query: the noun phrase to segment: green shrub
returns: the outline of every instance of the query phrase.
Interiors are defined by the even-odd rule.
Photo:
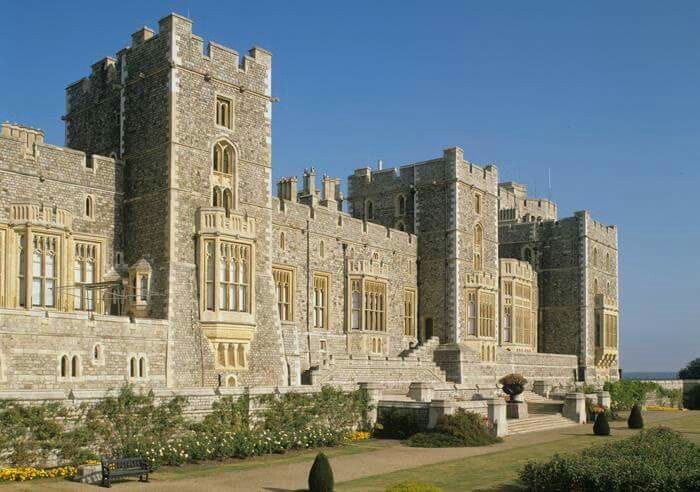
[[[480,446],[492,444],[502,440],[492,435],[486,425],[483,417],[479,414],[467,412],[459,408],[454,415],[447,415],[440,417],[434,428],[427,432],[415,434],[405,443],[413,447],[453,447]]]
[[[630,429],[643,429],[643,419],[640,405],[636,404],[632,408],[627,422]]]
[[[424,482],[410,481],[406,481],[387,487],[384,492],[442,492],[443,489],[437,487],[431,484]]]
[[[576,454],[557,455],[549,461],[542,463],[530,462],[521,470],[520,479],[530,491],[566,491],[570,490],[583,491],[679,491],[700,490],[700,448],[677,433],[665,428],[656,428],[640,432],[638,435],[620,441],[594,446]]]
[[[610,429],[607,416],[605,412],[601,412],[596,415],[594,423],[593,430],[595,435],[599,435],[604,436],[610,435]]]
[[[432,448],[457,447],[463,447],[464,445],[462,441],[457,437],[447,434],[439,432],[421,432],[412,435],[406,442],[407,445],[411,447]]]
[[[332,492],[334,487],[334,479],[332,470],[327,458],[324,453],[320,452],[316,457],[310,471],[308,479],[309,491],[312,492]]]
[[[684,396],[684,407],[695,410],[700,410],[700,385],[696,385],[689,390]]]
[[[612,403],[611,406],[613,411],[630,410],[634,404],[644,404],[644,403],[649,392],[658,390],[659,384],[652,382],[647,382],[635,380],[622,379],[614,382],[606,382],[604,385],[604,390],[610,393]]]
[[[422,431],[424,427],[419,421],[415,413],[410,411],[404,411],[392,408],[383,412],[379,416],[377,425],[375,426],[374,435],[381,438],[390,439],[406,439],[418,432]]]
[[[591,384],[584,384],[582,388],[582,392],[586,394],[594,394],[598,392],[597,387]]]

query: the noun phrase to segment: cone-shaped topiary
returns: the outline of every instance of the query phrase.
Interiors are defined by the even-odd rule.
[[[640,405],[636,404],[632,408],[627,422],[630,429],[643,429],[643,419]]]
[[[604,412],[599,412],[596,417],[594,423],[593,430],[595,435],[610,435],[610,429],[606,413]]]
[[[334,479],[332,470],[328,460],[324,453],[320,452],[316,457],[309,474],[308,483],[310,492],[332,492],[334,487]]]

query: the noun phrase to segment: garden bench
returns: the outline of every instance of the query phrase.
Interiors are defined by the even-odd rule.
[[[103,457],[101,460],[102,476],[102,486],[111,487],[113,479],[128,476],[138,476],[140,481],[149,482],[149,475],[152,471],[151,467],[145,459],[141,457],[120,458],[116,459]]]

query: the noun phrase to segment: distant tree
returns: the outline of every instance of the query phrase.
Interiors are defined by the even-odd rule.
[[[700,358],[696,358],[687,364],[687,366],[679,371],[678,376],[681,379],[700,379]]]

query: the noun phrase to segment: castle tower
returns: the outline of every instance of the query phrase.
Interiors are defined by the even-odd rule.
[[[205,48],[202,38],[192,33],[192,20],[173,13],[160,20],[157,33],[145,27],[133,34],[131,46],[94,65],[90,76],[67,88],[66,136],[68,146],[91,152],[112,153],[124,161],[126,169],[124,220],[126,224],[125,260],[130,266],[144,257],[153,268],[148,315],[170,320],[168,356],[168,386],[217,385],[217,381],[232,384],[276,385],[284,380],[279,327],[270,311],[259,307],[275,304],[269,257],[271,229],[271,54],[256,46],[243,56],[231,49],[212,42]]]

